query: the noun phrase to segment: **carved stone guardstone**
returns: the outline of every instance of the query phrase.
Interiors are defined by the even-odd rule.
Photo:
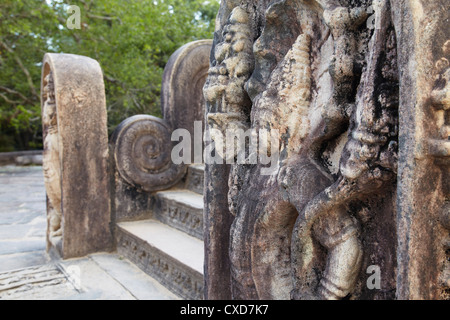
[[[187,129],[193,138],[195,134],[202,137],[202,132],[195,132],[194,121],[203,121],[204,117],[204,108],[198,108],[194,106],[204,106],[205,102],[202,94],[202,89],[208,74],[209,65],[204,62],[209,61],[212,43],[212,40],[199,40],[185,44],[172,54],[165,67],[162,81],[161,94],[161,107],[164,119],[173,129]],[[192,138],[192,153],[194,153],[194,148],[198,148]],[[204,129],[204,123],[202,125]]]
[[[449,168],[449,29],[443,26],[448,24],[450,8],[447,0],[316,0],[248,1],[229,0],[222,2],[217,21],[209,74],[204,89],[207,125],[212,138],[220,146],[219,133],[247,130],[277,132],[279,139],[269,144],[276,146],[272,174],[265,174],[268,165],[249,161],[254,158],[253,150],[241,145],[247,157],[243,163],[236,163],[236,153],[218,152],[235,160],[234,165],[208,164],[205,171],[205,298],[213,299],[449,299]],[[265,137],[257,136],[258,145],[267,144]]]
[[[111,139],[114,172],[114,180],[113,211],[116,222],[146,218],[151,214],[151,192],[167,189],[178,183],[184,176],[186,172],[186,166],[182,164],[178,165],[173,164],[171,160],[171,131],[169,125],[162,119],[147,115],[138,115],[129,118],[122,122],[115,131]]]
[[[101,68],[95,60],[81,56],[66,54],[45,54],[43,62],[41,92],[44,148],[43,161],[45,183],[47,194],[47,209],[48,219],[47,246],[48,250],[55,250],[64,259],[83,256],[93,252],[111,250],[113,245],[110,227],[110,196],[108,170],[108,143],[105,93]]]
[[[209,56],[212,44],[212,40],[199,40],[187,44],[178,49],[170,58],[164,70],[162,82],[161,104],[163,119],[147,115],[137,115],[123,121],[116,129],[111,138],[110,145],[113,173],[112,182],[113,186],[112,195],[113,220],[116,222],[138,220],[152,217],[152,207],[156,204],[153,196],[154,192],[168,189],[182,182],[186,175],[188,167],[184,164],[174,164],[171,158],[172,147],[179,142],[171,141],[171,136],[174,130],[179,129],[188,130],[192,137],[197,136],[202,137],[202,132],[195,132],[194,122],[199,121],[203,123],[204,113],[204,101],[202,93],[202,88],[207,76]],[[192,139],[192,155],[194,152],[194,139]]]

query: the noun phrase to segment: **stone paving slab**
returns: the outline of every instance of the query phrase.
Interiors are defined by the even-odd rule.
[[[50,262],[50,258],[45,251],[37,251],[33,252],[17,253],[6,255],[0,255],[0,272],[2,272],[35,266],[43,265]]]
[[[12,240],[6,240],[0,241],[0,257],[3,255],[7,255],[17,253],[31,252],[38,251],[45,251],[46,247],[45,241],[44,243],[41,238],[32,238],[34,239],[26,238],[28,239]]]
[[[16,270],[0,273],[0,300],[25,300],[50,299],[53,297],[63,296],[77,293],[77,290],[69,279],[59,267],[53,264],[47,264],[45,265],[37,266]]]
[[[135,265],[128,260],[115,253],[101,253],[91,255],[85,259],[78,259],[61,262],[65,266],[80,267],[80,285],[83,291],[79,297],[74,296],[75,299],[97,299],[106,300],[113,299],[126,300],[130,299],[135,300],[175,300],[179,298],[155,280],[147,275]]]
[[[156,300],[171,300],[179,298],[141,270],[128,260],[115,253],[102,253],[90,255],[85,258],[65,260],[51,259],[46,252],[46,199],[43,178],[42,167],[30,167],[0,166],[0,300]]]
[[[21,167],[17,166],[0,166],[0,271],[4,271],[10,269],[24,268],[44,263],[48,260],[46,257],[46,242],[45,238],[47,222],[46,219],[46,199],[42,167],[38,166]]]
[[[31,267],[0,272],[0,300],[175,300],[179,298],[165,288],[155,280],[148,276],[128,260],[116,254],[106,253],[99,253],[82,258],[59,261],[50,261],[45,264]]]

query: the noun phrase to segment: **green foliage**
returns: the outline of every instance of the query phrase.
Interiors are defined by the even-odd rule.
[[[39,88],[41,71],[40,70],[40,62],[48,46],[48,35],[58,31],[56,16],[49,6],[44,5],[45,1],[21,0],[3,0],[0,4],[0,151],[9,151],[15,148],[21,149],[39,146],[40,124],[40,109]]]
[[[39,139],[41,127],[40,119],[39,90],[42,57],[45,52],[71,53],[88,56],[99,61],[103,69],[107,99],[108,118],[110,133],[123,119],[136,114],[149,114],[160,116],[160,88],[163,69],[171,54],[185,43],[198,39],[213,38],[214,20],[218,7],[218,0],[117,0],[73,1],[3,0],[0,4],[0,151],[11,150],[11,140],[15,149],[25,149],[38,147],[42,143]],[[69,30],[65,24],[72,13],[66,11],[69,5],[78,5],[81,10],[81,29]]]

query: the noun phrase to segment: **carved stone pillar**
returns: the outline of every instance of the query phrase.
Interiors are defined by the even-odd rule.
[[[400,104],[400,143],[397,201],[398,208],[397,295],[399,299],[450,299],[449,232],[449,205],[450,195],[449,180],[450,164],[449,119],[450,32],[448,25],[450,10],[448,1],[442,0],[427,1],[417,0],[405,1],[393,0],[393,13],[399,44],[399,67],[401,71]]]

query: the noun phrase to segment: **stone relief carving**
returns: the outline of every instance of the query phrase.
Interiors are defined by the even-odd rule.
[[[445,196],[445,201],[439,218],[442,226],[448,231],[450,231],[450,187],[449,183],[450,133],[450,116],[449,112],[450,108],[450,40],[447,40],[442,48],[443,57],[438,60],[435,64],[436,77],[435,78],[434,89],[431,94],[431,104],[438,128],[438,130],[432,138],[431,136],[428,142],[429,146],[429,154],[435,158],[435,162],[439,165],[442,171],[442,180],[443,192]],[[446,252],[446,261],[443,262],[442,271],[440,277],[440,281],[444,294],[448,297],[450,294],[450,261],[449,257],[450,249],[450,235],[448,235],[443,244],[443,248]]]
[[[119,253],[123,254],[129,257],[136,263],[146,272],[156,274],[161,282],[182,297],[186,299],[201,299],[203,294],[202,275],[186,268],[181,265],[175,264],[171,262],[172,258],[163,252],[149,250],[149,243],[142,244],[127,233],[120,233],[117,240],[120,244],[119,249]],[[191,297],[193,293],[194,298]],[[176,283],[181,285],[175,285]]]
[[[59,150],[59,142],[57,116],[57,111],[55,97],[55,91],[52,71],[44,78],[44,89],[43,96],[44,100],[42,116],[43,123],[46,133],[44,141],[43,162],[44,180],[46,188],[49,205],[47,218],[49,227],[50,237],[62,236],[61,222],[62,218],[61,207],[61,174]]]
[[[435,111],[436,118],[436,123],[440,126],[440,130],[436,135],[435,139],[429,141],[430,147],[429,153],[436,157],[448,157],[450,154],[450,144],[448,140],[450,133],[449,115],[450,101],[449,80],[450,82],[450,40],[447,40],[442,48],[443,57],[438,60],[435,64],[435,69],[437,74],[435,82],[435,87],[431,94],[431,103]]]
[[[364,223],[377,218],[378,209],[370,209],[370,197],[381,197],[387,203],[393,200],[383,191],[394,183],[397,163],[398,119],[398,72],[396,62],[396,36],[391,19],[390,1],[294,1],[284,0],[266,6],[266,23],[256,39],[250,38],[250,30],[255,30],[254,19],[248,17],[251,5],[235,7],[222,29],[223,35],[217,38],[210,73],[204,89],[210,127],[222,131],[237,119],[247,128],[277,130],[280,134],[280,155],[277,174],[269,176],[260,175],[263,165],[232,164],[229,179],[228,203],[234,219],[230,232],[231,296],[237,299],[338,299],[367,294],[361,286],[361,271],[372,256],[389,259],[372,246],[366,250],[364,243],[373,240],[374,226],[365,229]],[[238,54],[227,55],[235,38],[240,39],[244,34],[254,44],[253,49],[240,58]],[[245,78],[232,81],[227,77],[226,58],[235,64],[246,63]],[[223,93],[231,81],[240,100],[233,100]],[[369,6],[374,9],[375,28],[367,28]],[[271,40],[279,37],[278,30],[290,38],[281,44]],[[242,32],[229,35],[229,30],[236,30],[238,25]],[[385,216],[393,216],[393,209],[385,209]],[[388,223],[391,228],[395,222],[392,218]],[[395,271],[390,267],[392,279]]]
[[[316,222],[322,218],[319,224],[328,224],[320,232],[314,231],[320,243],[328,252],[326,267],[317,290],[320,297],[339,299],[346,297],[353,290],[361,264],[362,245],[358,235],[358,226],[348,214],[346,206],[350,201],[374,192],[392,179],[396,170],[397,121],[396,112],[398,105],[396,71],[384,74],[379,63],[390,63],[389,68],[395,68],[395,52],[391,52],[393,59],[383,61],[383,57],[389,56],[389,51],[395,51],[395,43],[389,16],[387,1],[376,12],[376,19],[380,20],[381,29],[376,29],[369,47],[371,53],[368,59],[362,85],[350,121],[351,128],[347,142],[342,153],[340,164],[340,176],[337,181],[309,202],[300,214],[294,229],[294,235],[298,235],[298,250],[299,260],[294,258],[294,268],[299,267],[297,273],[299,277],[305,277],[311,269],[310,262],[304,261],[305,250],[311,250],[311,241],[308,237]],[[334,83],[347,82],[347,86],[352,81],[350,73],[342,73],[338,78],[334,72]],[[329,69],[353,70],[353,63],[347,60]],[[339,50],[339,40],[335,46],[335,53]],[[339,229],[338,225],[343,227],[339,233],[334,233]],[[305,293],[300,292],[299,299]],[[388,39],[387,43],[380,39]],[[339,90],[339,84],[334,91]]]
[[[435,67],[437,75],[435,83],[435,87],[431,94],[431,104],[435,110],[436,118],[437,116],[436,122],[440,127],[439,131],[436,135],[436,139],[430,142],[430,154],[437,157],[448,157],[450,154],[450,144],[448,141],[450,134],[449,113],[450,105],[450,92],[449,88],[450,74],[450,40],[447,40],[442,48],[443,57],[436,62]]]
[[[245,131],[249,128],[249,111],[251,106],[251,102],[243,87],[245,83],[248,79],[253,69],[253,65],[252,42],[249,40],[251,33],[248,14],[241,7],[236,7],[231,14],[229,18],[229,22],[223,31],[222,37],[223,41],[217,46],[214,54],[216,63],[210,68],[208,77],[204,89],[204,95],[209,107],[207,120],[211,127],[218,130],[225,138],[227,129],[231,131],[241,129]],[[223,141],[211,132],[212,138],[216,144],[216,149],[221,157],[225,158]],[[237,153],[237,149],[235,153],[228,157],[234,157]]]

